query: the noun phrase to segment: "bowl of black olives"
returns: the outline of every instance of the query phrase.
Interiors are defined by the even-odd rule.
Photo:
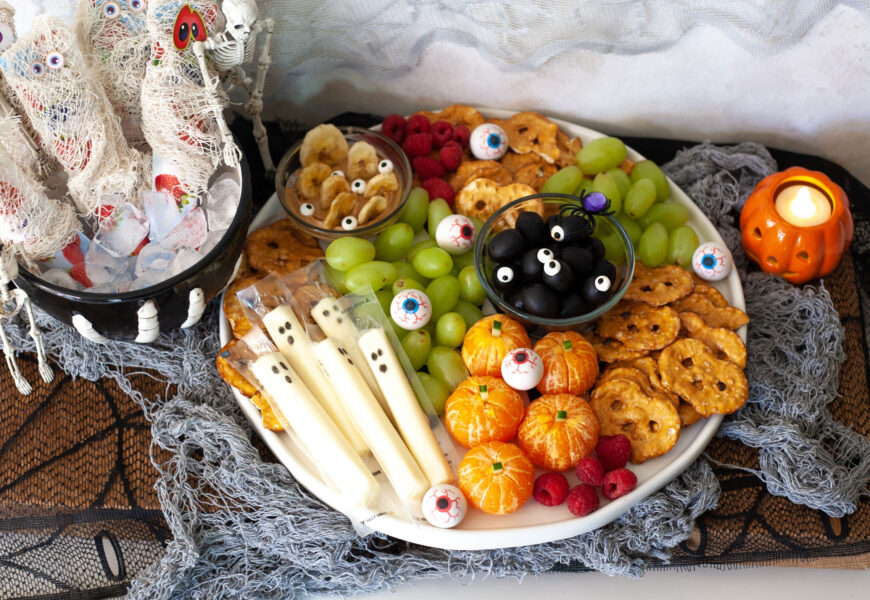
[[[502,207],[489,218],[477,236],[474,249],[476,271],[489,298],[498,309],[528,325],[536,325],[553,330],[574,328],[597,318],[615,305],[624,294],[632,278],[635,259],[633,245],[623,228],[608,211],[609,203],[604,194],[592,193],[578,197],[564,194],[546,193],[521,198]]]

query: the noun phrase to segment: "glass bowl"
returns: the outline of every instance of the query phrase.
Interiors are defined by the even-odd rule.
[[[544,219],[557,212],[566,203],[581,205],[580,198],[566,194],[542,193],[518,199],[498,209],[485,223],[476,237],[474,249],[475,269],[488,297],[498,310],[514,318],[527,326],[536,326],[551,330],[583,329],[583,325],[596,319],[612,308],[623,296],[633,276],[635,257],[633,246],[628,236],[616,219],[608,215],[595,217],[596,227],[593,235],[603,241],[608,252],[606,258],[616,266],[617,275],[612,296],[592,311],[576,316],[561,318],[550,318],[542,317],[520,310],[509,304],[493,286],[491,277],[494,264],[486,251],[489,241],[498,233],[513,223],[520,214],[540,202],[544,204]]]
[[[395,207],[376,221],[352,230],[330,229],[318,226],[306,220],[290,202],[286,194],[286,186],[295,184],[295,174],[301,166],[299,157],[302,141],[298,142],[285,153],[278,165],[275,178],[277,196],[294,225],[302,231],[321,239],[330,240],[349,235],[360,237],[372,237],[395,222],[401,214],[411,190],[413,175],[410,163],[401,148],[383,134],[367,129],[349,126],[339,128],[344,135],[349,146],[358,141],[364,141],[372,145],[379,155],[392,161],[399,183],[399,198]]]

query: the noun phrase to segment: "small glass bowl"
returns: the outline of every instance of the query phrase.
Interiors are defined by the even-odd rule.
[[[606,237],[605,246],[611,248],[607,258],[616,266],[617,279],[614,283],[614,292],[610,298],[591,312],[565,318],[546,318],[522,311],[509,304],[493,286],[491,276],[494,263],[486,251],[489,241],[498,233],[508,227],[508,223],[514,223],[519,214],[528,210],[539,202],[544,204],[544,219],[557,212],[566,203],[581,205],[580,198],[568,194],[542,193],[518,199],[500,208],[486,222],[477,235],[474,248],[475,269],[488,297],[498,310],[516,319],[527,326],[538,326],[550,330],[564,330],[578,328],[596,319],[612,308],[624,295],[633,276],[635,260],[634,248],[628,236],[616,219],[611,216],[595,216],[596,226],[594,234],[598,238]]]
[[[285,191],[288,183],[294,184],[296,171],[301,168],[299,156],[303,141],[298,142],[285,153],[277,168],[275,181],[277,196],[294,225],[303,231],[321,239],[332,240],[349,235],[366,238],[375,235],[395,222],[403,210],[411,189],[413,175],[410,163],[402,150],[392,140],[377,132],[359,127],[348,126],[339,128],[350,146],[357,141],[365,141],[372,145],[381,157],[391,160],[399,182],[399,201],[394,209],[378,220],[352,230],[329,229],[312,224],[296,211],[286,197]]]

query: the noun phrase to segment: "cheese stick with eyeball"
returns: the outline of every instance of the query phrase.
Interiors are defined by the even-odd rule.
[[[276,346],[299,376],[304,384],[321,405],[358,454],[364,456],[369,453],[369,449],[344,409],[335,389],[321,370],[315,358],[313,349],[305,329],[290,306],[280,306],[267,313],[262,320],[265,327]]]
[[[364,332],[358,340],[360,348],[368,361],[374,375],[391,409],[397,427],[404,441],[429,481],[430,486],[455,481],[455,476],[444,455],[430,426],[428,418],[421,407],[394,351],[383,329],[375,328]]]
[[[274,401],[322,473],[328,477],[333,487],[354,507],[373,507],[379,498],[380,487],[368,468],[324,410],[304,385],[301,379],[279,352],[263,354],[251,365],[251,370],[261,385]]]
[[[341,400],[398,496],[414,514],[420,513],[420,503],[429,486],[428,480],[377,401],[346,348],[330,338],[314,345],[317,358],[332,381],[341,383]]]

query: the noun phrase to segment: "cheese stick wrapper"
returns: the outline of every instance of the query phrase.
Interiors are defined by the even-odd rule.
[[[329,338],[314,345],[317,359],[334,384],[339,385],[344,405],[399,498],[416,517],[421,514],[420,504],[423,496],[430,486],[426,477],[379,404],[346,348],[333,339]]]
[[[455,481],[455,476],[442,451],[430,426],[429,421],[421,407],[394,351],[383,329],[373,328],[362,334],[358,340],[359,346],[368,361],[375,378],[391,409],[397,427],[407,446],[428,479],[431,486]]]
[[[327,474],[332,484],[345,500],[354,507],[372,507],[378,500],[380,491],[378,483],[338,428],[304,385],[300,377],[287,363],[286,359],[279,353],[268,353],[259,357],[250,367],[259,382],[278,407],[304,445],[321,472]]]
[[[285,305],[274,309],[263,316],[262,321],[272,340],[311,393],[319,402],[329,416],[343,434],[357,454],[364,456],[370,452],[368,447],[345,410],[335,389],[321,370],[315,358],[312,346],[305,329],[290,306]]]

